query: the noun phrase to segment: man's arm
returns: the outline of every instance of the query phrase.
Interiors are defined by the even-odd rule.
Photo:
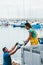
[[[9,55],[13,55],[17,50],[21,48],[20,44],[19,46],[18,44],[17,47],[9,53],[11,54]]]
[[[13,51],[16,47],[17,46],[13,46],[8,52],[9,52]]]
[[[17,47],[16,49],[10,52],[9,54],[12,55],[18,50]]]
[[[18,44],[17,42],[11,49],[12,50],[7,51],[9,52],[13,51],[16,47]]]

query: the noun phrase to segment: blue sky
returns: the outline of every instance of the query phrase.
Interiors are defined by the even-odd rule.
[[[11,18],[15,17],[16,18],[43,18],[43,0],[0,0],[0,17],[4,17]]]

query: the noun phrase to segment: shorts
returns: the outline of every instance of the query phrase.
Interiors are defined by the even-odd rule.
[[[31,37],[30,41],[31,45],[38,45],[38,38],[35,38]]]

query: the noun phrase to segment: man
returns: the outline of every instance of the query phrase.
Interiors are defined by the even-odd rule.
[[[25,27],[28,31],[29,32],[29,36],[28,36],[27,40],[24,41],[25,45],[30,41],[31,45],[37,45],[38,43],[37,33],[36,32],[29,23],[25,23]]]
[[[18,43],[15,44],[15,46],[12,47],[11,50],[9,50],[5,47],[2,49],[3,51],[5,53],[3,54],[3,65],[12,65],[12,61],[11,61],[11,55],[13,55],[17,50],[20,49],[20,45],[18,45]],[[17,45],[18,45],[18,46]],[[16,47],[17,46],[17,47]]]

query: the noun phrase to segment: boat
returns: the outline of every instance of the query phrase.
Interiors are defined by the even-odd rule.
[[[16,23],[15,24],[14,22],[13,27],[20,27],[20,23],[18,22]]]
[[[3,26],[9,26],[9,23],[8,22],[4,22],[3,20],[2,25]]]
[[[35,29],[40,29],[41,27],[41,25],[39,24],[35,24],[31,26]]]
[[[13,27],[25,27],[25,24],[23,23],[19,24],[21,25],[13,24]]]
[[[25,21],[20,21],[18,22],[13,24],[13,27],[25,27]]]

